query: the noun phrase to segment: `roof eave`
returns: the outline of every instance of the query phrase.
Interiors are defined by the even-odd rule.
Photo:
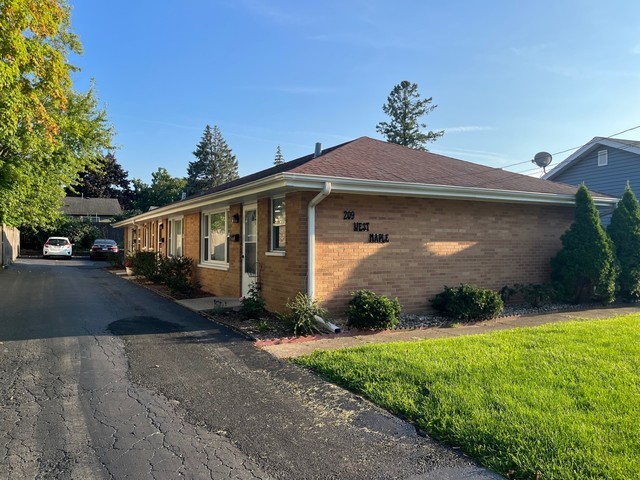
[[[332,182],[332,192],[366,194],[371,194],[464,200],[517,203],[563,205],[575,205],[575,194],[559,194],[535,192],[528,192],[470,187],[420,184],[412,183],[379,181],[294,174],[284,174],[288,187],[304,189],[321,189],[325,182]],[[595,206],[614,206],[617,202],[616,198],[594,196]]]
[[[471,187],[435,185],[417,183],[395,182],[302,174],[281,173],[254,182],[211,194],[181,201],[114,223],[113,227],[121,227],[162,217],[169,217],[183,214],[188,211],[194,211],[206,206],[216,203],[238,202],[241,197],[255,197],[273,190],[285,188],[290,189],[321,190],[327,181],[332,183],[332,192],[359,194],[370,194],[411,197],[517,203],[548,205],[575,205],[575,194],[560,194],[517,191]],[[616,205],[618,198],[594,196],[593,200],[597,207],[610,207]]]

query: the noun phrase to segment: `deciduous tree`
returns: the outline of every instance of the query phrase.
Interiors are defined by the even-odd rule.
[[[75,68],[68,63],[68,54],[81,52],[80,42],[70,30],[69,8],[63,0],[47,0],[36,2],[28,0],[11,0],[0,3],[0,224],[34,226],[50,224],[57,218],[66,187],[76,182],[78,173],[92,167],[103,150],[110,147],[112,131],[107,122],[105,111],[99,108],[92,87],[85,93],[74,92],[69,74]]]
[[[159,167],[157,171],[152,173],[152,183],[148,185],[138,179],[133,179],[134,187],[136,194],[136,200],[134,204],[136,209],[145,212],[152,206],[158,207],[163,206],[180,199],[181,193],[185,190],[186,184],[186,179],[177,177],[172,177],[165,168]]]
[[[388,142],[397,144],[420,150],[427,151],[426,144],[435,141],[443,135],[444,131],[422,133],[421,129],[428,127],[425,123],[420,123],[420,119],[434,110],[438,105],[432,105],[432,97],[421,100],[418,91],[418,85],[405,80],[394,87],[387,99],[387,103],[382,107],[384,113],[391,117],[390,122],[380,122],[376,127],[376,131],[384,136]]]

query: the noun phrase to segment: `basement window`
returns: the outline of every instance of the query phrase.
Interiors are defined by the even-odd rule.
[[[608,151],[606,150],[601,150],[599,151],[598,152],[598,166],[606,166],[608,163]]]

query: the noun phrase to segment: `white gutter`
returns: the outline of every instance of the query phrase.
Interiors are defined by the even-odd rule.
[[[315,293],[315,207],[325,198],[331,193],[331,182],[326,181],[319,194],[314,197],[310,202],[308,206],[308,262],[307,285],[307,291],[309,298],[313,301]]]

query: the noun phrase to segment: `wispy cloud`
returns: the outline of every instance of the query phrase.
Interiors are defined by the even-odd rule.
[[[396,49],[425,50],[424,46],[416,42],[407,41],[397,38],[385,38],[381,35],[370,36],[349,32],[344,33],[328,34],[320,34],[309,37],[310,40],[321,42],[345,44],[368,48],[379,49],[385,49],[389,48]]]
[[[293,14],[289,11],[275,7],[271,1],[259,0],[235,0],[229,3],[231,5],[237,5],[243,8],[248,12],[252,14],[278,23],[298,25],[305,25],[311,23],[313,18],[298,14]]]
[[[450,148],[448,149],[439,150],[433,149],[432,152],[461,159],[468,160],[474,159],[483,164],[500,168],[500,165],[505,164],[509,161],[497,152],[467,149]]]
[[[542,43],[538,44],[530,45],[518,47],[510,47],[511,52],[518,56],[527,56],[536,55],[544,51],[554,48],[557,45],[554,43]]]
[[[457,126],[459,127],[444,128],[443,130],[448,134],[477,132],[484,131],[489,131],[494,130],[494,127],[486,126]]]

